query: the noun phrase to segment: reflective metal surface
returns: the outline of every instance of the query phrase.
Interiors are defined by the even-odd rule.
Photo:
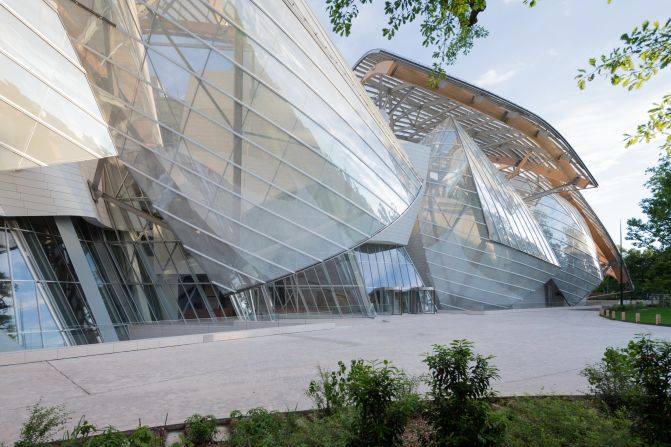
[[[550,246],[533,218],[514,190],[495,180],[497,173],[486,167],[487,159],[483,159],[475,143],[456,126],[450,119],[426,137],[425,142],[431,152],[423,202],[408,250],[415,264],[423,275],[426,284],[433,285],[441,306],[464,309],[487,309],[538,306],[546,305],[545,285],[558,270],[554,254],[549,254]]]
[[[81,66],[57,14],[49,2],[40,0],[26,1],[0,1],[0,10],[0,110],[0,170],[17,169],[98,158],[117,154]]]
[[[420,181],[394,138],[372,107],[351,74],[344,76],[335,66],[338,55],[327,51],[307,20],[301,21],[301,8],[289,8],[284,2],[225,1],[100,1],[77,2],[58,0],[58,10],[92,84],[105,119],[110,126],[119,155],[155,207],[216,283],[231,292],[285,276],[352,248],[398,218],[418,194]]]

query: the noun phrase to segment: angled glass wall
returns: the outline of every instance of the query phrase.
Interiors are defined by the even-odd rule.
[[[418,193],[420,182],[399,146],[352,77],[334,68],[331,58],[340,56],[327,54],[306,21],[300,20],[300,10],[282,2],[228,1],[84,1],[57,0],[58,11],[89,78],[120,157],[167,223],[212,279],[230,293],[297,272],[358,245],[402,214]]]
[[[0,351],[23,349],[48,348],[100,342],[97,328],[77,277],[70,262],[68,254],[52,218],[0,219]]]
[[[526,205],[514,189],[476,144],[455,121],[451,119],[435,130],[437,131],[455,128],[471,168],[475,175],[473,176],[488,227],[490,239],[545,260],[556,265],[557,260],[551,247],[538,224],[532,216]],[[430,143],[432,139],[427,138],[426,143]]]
[[[521,210],[501,205],[519,203],[509,194],[516,194],[511,188],[498,188],[493,198],[491,191],[484,191],[494,174],[482,167],[490,162],[476,153],[477,147],[467,135],[460,133],[452,122],[447,122],[428,135],[423,143],[430,148],[429,168],[425,186],[425,194],[408,250],[425,283],[434,287],[441,306],[463,309],[492,309],[525,306],[544,306],[546,301],[545,285],[559,268],[547,260],[545,246],[551,250],[548,243],[537,242],[537,234],[519,229],[522,220],[531,226],[532,217]],[[513,247],[499,242],[500,237]],[[538,256],[533,256],[527,251],[534,251]]]
[[[369,295],[373,290],[381,288],[395,288],[406,290],[425,286],[405,248],[384,245],[366,244],[353,251],[362,274],[366,290]]]
[[[241,307],[258,309],[256,319],[264,319],[264,309],[269,309],[268,318],[322,318],[345,317],[367,317],[374,316],[374,311],[369,302],[355,255],[351,251],[343,254],[290,276],[250,290],[233,295],[233,299],[242,302],[249,302]]]
[[[48,0],[1,2],[0,5],[0,81],[0,170],[17,169],[98,158],[117,154],[87,81],[85,72],[81,66],[55,9]]]
[[[559,195],[547,195],[537,200],[532,209],[535,216],[556,253],[561,269],[553,279],[558,289],[569,305],[576,305],[588,295],[601,283],[603,276],[599,263],[595,244],[583,218],[573,206]]]

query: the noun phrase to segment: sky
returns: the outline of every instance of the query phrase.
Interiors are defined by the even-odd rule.
[[[671,93],[671,69],[662,72],[638,90],[630,92],[620,87],[613,87],[608,80],[594,80],[583,92],[577,88],[575,77],[578,68],[586,68],[588,59],[608,52],[620,44],[619,36],[648,20],[664,21],[671,16],[671,0],[615,0],[609,6],[606,0],[541,0],[535,8],[529,8],[520,0],[488,0],[487,10],[479,16],[479,23],[489,30],[489,37],[476,41],[473,50],[447,69],[447,73],[499,95],[542,117],[563,135],[576,151],[599,183],[599,188],[584,191],[584,195],[601,219],[615,241],[619,243],[619,224],[621,219],[624,233],[627,219],[631,217],[643,217],[639,207],[640,200],[649,194],[644,186],[647,176],[645,170],[655,165],[660,155],[656,142],[624,148],[623,134],[633,132],[638,124],[647,121],[647,110],[665,94]],[[407,25],[391,42],[383,37],[381,30],[386,23],[382,9],[385,0],[374,0],[373,5],[363,7],[349,37],[331,36],[351,66],[368,50],[378,48],[386,49],[424,65],[432,66],[431,50],[421,46],[421,38],[417,25]],[[330,31],[324,0],[309,0],[325,28]],[[625,248],[631,244],[624,241]]]

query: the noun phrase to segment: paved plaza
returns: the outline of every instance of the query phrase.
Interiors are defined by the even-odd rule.
[[[143,424],[162,425],[167,415],[168,423],[180,422],[193,413],[211,413],[219,417],[228,416],[231,410],[264,406],[274,410],[301,409],[310,406],[304,392],[319,365],[325,368],[333,367],[337,361],[355,358],[388,359],[413,374],[425,373],[421,356],[435,344],[463,337],[474,341],[478,352],[495,356],[494,362],[500,369],[501,379],[495,386],[502,395],[533,393],[577,394],[585,391],[586,383],[579,373],[585,364],[597,361],[607,346],[622,346],[637,333],[648,332],[657,338],[671,339],[671,328],[635,325],[607,320],[598,316],[596,309],[573,308],[491,312],[475,315],[452,313],[429,315],[408,315],[339,321],[333,329],[75,358],[0,367],[1,390],[0,399],[0,441],[13,442],[26,415],[26,407],[41,399],[44,404],[65,404],[75,423],[82,414],[95,424],[110,424],[122,429],[134,428],[140,418]]]

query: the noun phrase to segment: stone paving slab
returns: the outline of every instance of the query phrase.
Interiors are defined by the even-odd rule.
[[[0,441],[12,443],[27,413],[25,408],[41,398],[45,404],[63,403],[72,412],[74,423],[83,413],[94,424],[104,425],[111,424],[121,429],[133,428],[141,417],[142,424],[161,425],[168,414],[168,423],[177,423],[196,412],[227,416],[234,409],[246,410],[258,406],[279,410],[307,409],[310,403],[304,393],[309,381],[315,377],[317,365],[331,369],[338,360],[348,361],[353,358],[388,359],[413,374],[425,373],[421,354],[430,350],[432,345],[463,337],[474,341],[478,352],[495,355],[494,363],[500,368],[501,379],[495,386],[502,395],[546,393],[576,394],[585,392],[586,384],[579,372],[585,365],[599,360],[606,346],[623,346],[638,333],[649,332],[655,337],[671,340],[671,327],[644,326],[607,320],[598,316],[598,311],[575,308],[526,311],[500,311],[474,315],[447,313],[344,320],[329,330],[233,340],[56,360],[0,367],[0,410]]]

